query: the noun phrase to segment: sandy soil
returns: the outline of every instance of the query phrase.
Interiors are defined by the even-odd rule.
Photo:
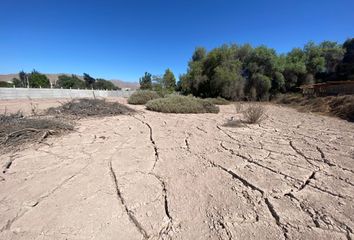
[[[19,111],[23,113],[24,115],[28,115],[33,114],[33,110],[36,113],[40,113],[50,107],[56,107],[61,105],[61,104],[72,100],[69,98],[65,98],[67,99],[24,99],[4,100],[0,100],[0,114],[7,113],[15,113]],[[107,101],[116,101],[122,103],[127,103],[127,100],[124,98],[106,98]]]
[[[334,118],[302,113],[289,108],[270,105],[266,109],[269,118],[259,125],[252,125],[241,128],[226,128],[221,125],[234,114],[233,106],[222,106],[220,114],[187,115],[165,114],[149,112],[140,107],[141,112],[135,116],[123,116],[80,120],[76,131],[63,137],[48,139],[47,144],[32,146],[22,151],[1,156],[1,166],[12,160],[11,166],[0,175],[0,239],[119,239],[123,240],[146,239],[329,239],[354,239],[354,124]]]

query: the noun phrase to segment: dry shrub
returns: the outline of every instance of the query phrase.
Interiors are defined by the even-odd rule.
[[[243,111],[243,104],[241,102],[237,102],[233,105],[235,106],[236,113],[242,113]]]
[[[245,125],[240,119],[236,119],[233,118],[229,119],[228,119],[226,123],[222,125],[225,127],[234,127],[232,128],[240,127],[244,127]]]
[[[38,104],[33,104],[32,102],[30,103],[31,107],[31,114],[35,116],[38,115],[39,111],[38,108]]]
[[[22,113],[20,112],[14,114],[0,114],[0,144],[1,148],[0,152],[6,152],[12,150],[16,150],[22,145],[26,143],[32,143],[41,142],[50,135],[59,135],[65,132],[73,130],[73,125],[66,120],[60,119],[59,118],[55,119],[47,117],[24,117]]]
[[[243,113],[244,120],[245,122],[250,124],[259,123],[265,119],[266,118],[264,105],[263,106],[259,104],[253,104],[248,107],[247,108]]]
[[[227,105],[231,103],[227,100],[221,97],[216,97],[218,98],[207,98],[204,100],[210,101],[212,104],[217,105]]]
[[[291,93],[289,94],[282,94],[278,95],[276,100],[274,101],[277,103],[284,104],[297,105],[301,103],[303,101],[304,97],[300,94],[295,94]]]
[[[174,95],[170,96],[165,98],[161,98],[149,101],[146,105],[146,107],[148,110],[167,113],[218,113],[220,108],[209,101],[193,97]]]
[[[307,112],[307,111],[327,114],[332,116],[336,116],[343,119],[354,122],[354,96],[352,95],[337,96],[317,97],[305,97],[301,95],[297,94],[286,94],[280,97],[275,101],[278,103],[287,104],[303,112]]]
[[[160,98],[160,96],[157,92],[148,90],[140,90],[135,92],[128,98],[128,102],[129,104],[138,105],[143,105],[147,103],[149,101],[155,99]]]
[[[125,114],[133,113],[134,110],[122,104],[115,102],[108,102],[104,100],[98,99],[79,99],[75,100],[72,100],[68,102],[62,104],[61,106],[57,107],[50,108],[47,110],[47,114],[56,115],[67,115],[83,117],[96,116],[109,116]]]
[[[328,100],[328,104],[330,109],[330,113],[333,115],[349,121],[354,122],[354,97],[352,94],[351,96],[347,96],[333,97]]]

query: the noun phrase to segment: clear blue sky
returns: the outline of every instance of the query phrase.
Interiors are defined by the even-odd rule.
[[[250,43],[255,46],[264,44],[275,49],[279,52],[288,52],[292,47],[301,46],[309,40],[317,41],[328,40],[342,42],[349,37],[354,37],[354,0],[250,0],[244,1],[226,0],[82,0],[0,0],[0,73],[13,73],[22,70],[29,71],[34,68],[44,73],[57,73],[61,72],[81,74],[85,71],[95,77],[114,78],[135,82],[146,71],[156,74],[163,73],[166,68],[171,68],[177,76],[186,71],[187,62],[196,46],[204,46],[208,49],[227,43]]]

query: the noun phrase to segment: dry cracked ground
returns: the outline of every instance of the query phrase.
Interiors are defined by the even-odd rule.
[[[354,124],[338,119],[303,113],[282,106],[267,105],[268,118],[259,125],[250,125],[240,128],[228,128],[221,125],[234,114],[233,106],[222,106],[220,114],[185,115],[153,113],[138,107],[140,112],[134,116],[122,116],[80,120],[76,131],[66,136],[48,139],[47,144],[36,145],[22,151],[1,156],[1,163],[4,167],[0,182],[0,239],[119,239],[123,240],[146,239],[344,239],[354,239]]]

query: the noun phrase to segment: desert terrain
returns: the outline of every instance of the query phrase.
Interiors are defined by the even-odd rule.
[[[0,158],[2,169],[0,176],[0,239],[118,239],[122,240],[159,239],[223,239],[354,239],[354,124],[340,119],[307,113],[300,113],[293,109],[277,105],[266,104],[267,119],[258,124],[234,128],[222,126],[231,116],[238,117],[233,105],[221,106],[219,114],[166,114],[147,111],[143,106],[137,106],[138,114],[110,117],[81,119],[72,133],[59,137],[48,138],[45,143],[28,146],[20,151],[3,154]],[[10,104],[13,111],[26,105],[7,101],[0,104],[1,109]],[[37,101],[38,109],[43,109],[51,105],[44,101]]]

